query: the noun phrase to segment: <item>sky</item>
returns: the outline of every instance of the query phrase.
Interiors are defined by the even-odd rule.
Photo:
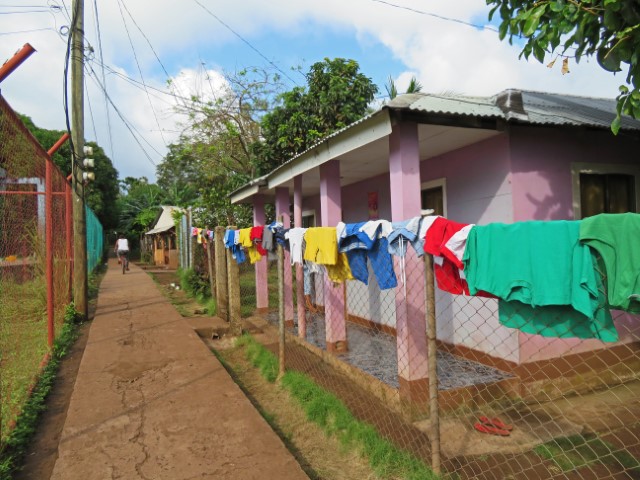
[[[486,0],[297,0],[247,0],[234,2],[218,0],[85,0],[86,71],[85,82],[85,139],[102,145],[122,178],[144,176],[154,182],[157,163],[161,162],[169,144],[176,141],[186,119],[176,112],[176,99],[169,94],[168,80],[182,95],[203,93],[203,81],[211,81],[215,88],[223,87],[222,71],[232,72],[247,67],[267,67],[280,73],[288,89],[306,84],[303,75],[312,64],[325,58],[349,58],[358,61],[362,73],[370,77],[384,95],[387,78],[392,77],[401,93],[414,75],[427,93],[455,92],[459,94],[491,96],[507,88],[513,88],[596,97],[614,98],[625,78],[603,71],[594,59],[582,59],[580,63],[570,62],[570,73],[562,75],[559,60],[552,69],[537,60],[519,58],[522,45],[500,41],[494,24],[489,24]],[[0,0],[0,62],[9,58],[27,42],[37,51],[0,85],[0,93],[15,110],[32,118],[37,126],[64,131],[66,123],[63,103],[65,54],[72,0]]]

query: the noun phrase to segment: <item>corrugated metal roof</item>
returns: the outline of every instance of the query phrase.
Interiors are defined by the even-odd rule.
[[[425,113],[424,123],[429,123],[429,114],[436,114],[454,117],[459,116],[492,119],[502,119],[510,123],[558,126],[585,126],[605,129],[609,129],[616,114],[616,99],[610,99],[512,89],[507,89],[491,97],[469,96],[454,94],[430,94],[420,93],[400,95],[372,113],[349,125],[325,137],[304,151],[292,157],[260,179],[268,177],[319,146],[355,127],[368,121],[386,109],[399,111],[406,110]],[[621,122],[621,130],[640,131],[640,121],[624,115]],[[251,185],[251,182],[235,191],[241,191]]]
[[[147,232],[146,231],[146,235],[154,234],[163,232],[168,230],[174,227],[174,221],[172,215],[173,211],[179,211],[183,210],[179,207],[173,206],[161,206],[162,210],[154,226],[154,228]]]
[[[585,97],[570,95],[510,89],[491,97],[468,96],[451,94],[441,95],[423,94],[413,94],[414,100],[406,108],[419,112],[487,118],[501,118],[507,121],[528,124],[567,126],[586,126],[609,129],[616,112],[616,99]],[[640,121],[623,115],[621,126],[622,130],[640,130]],[[394,108],[393,101],[388,107]]]

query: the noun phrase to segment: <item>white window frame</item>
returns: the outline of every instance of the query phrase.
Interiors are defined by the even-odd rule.
[[[447,198],[446,177],[442,177],[424,182],[421,183],[421,195],[424,190],[440,187],[442,188],[443,196],[443,216],[448,219],[447,210]]]
[[[628,164],[583,163],[577,162],[571,164],[572,188],[572,197],[574,220],[582,219],[581,203],[580,174],[617,174],[634,175],[635,204],[636,212],[640,212],[640,167]]]

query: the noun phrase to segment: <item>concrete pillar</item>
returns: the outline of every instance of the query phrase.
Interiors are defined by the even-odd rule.
[[[346,330],[345,305],[345,298],[343,285],[335,285],[325,276],[324,295],[324,302],[326,329],[326,336],[327,352],[342,352],[348,349]],[[322,226],[335,227],[342,219],[340,176],[340,166],[338,161],[332,160],[320,165],[320,194]]]
[[[306,338],[306,314],[304,300],[304,278],[302,265],[296,265],[296,301],[298,324],[298,335],[302,338]],[[302,227],[302,175],[299,175],[294,178],[294,227]]]
[[[256,295],[256,305],[257,313],[267,313],[269,305],[268,292],[267,269],[267,259],[266,256],[259,261],[255,263]],[[265,201],[263,195],[255,195],[253,198],[253,226],[264,226],[266,218],[265,215]]]
[[[424,263],[416,254],[412,247],[408,246],[404,264],[405,279],[402,278],[402,259],[394,257],[396,272],[400,278],[396,290],[396,319],[398,370],[401,399],[414,405],[428,402],[428,377],[427,342],[425,314]],[[416,123],[402,122],[395,125],[389,138],[389,159],[392,221],[403,221],[421,214],[421,190],[418,128]]]
[[[229,321],[228,296],[227,261],[227,253],[224,244],[224,240],[225,228],[221,226],[217,226],[214,230],[215,260],[216,282],[216,295],[217,315],[224,320]]]
[[[293,306],[292,283],[292,276],[290,252],[285,250],[284,255],[284,301],[285,323],[287,327],[293,327]],[[276,201],[276,218],[283,223],[284,228],[289,228],[291,227],[289,189],[286,187],[276,187],[275,191]]]

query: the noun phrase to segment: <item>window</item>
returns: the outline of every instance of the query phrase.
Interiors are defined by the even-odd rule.
[[[574,218],[579,219],[603,213],[637,212],[640,175],[640,168],[629,165],[617,165],[576,164],[572,165]]]
[[[441,215],[446,217],[446,182],[444,178],[441,179],[433,180],[422,184],[421,199],[421,207],[423,210],[428,209],[434,209],[434,215]]]
[[[622,174],[594,174],[580,173],[580,198],[582,218],[584,218],[601,213],[616,213],[635,212],[634,176]]]
[[[302,214],[302,228],[308,228],[315,227],[315,212],[313,211],[303,211]]]

